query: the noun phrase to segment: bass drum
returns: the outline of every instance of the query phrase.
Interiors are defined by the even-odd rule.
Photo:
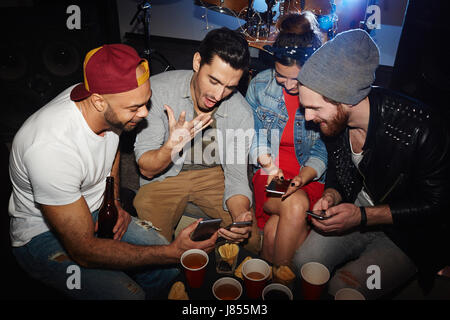
[[[248,0],[197,0],[201,5],[210,10],[222,13],[233,16],[236,16],[242,13],[242,10],[248,7]]]

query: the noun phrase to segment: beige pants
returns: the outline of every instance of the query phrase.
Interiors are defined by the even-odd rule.
[[[198,206],[205,214],[211,218],[222,218],[222,226],[228,226],[232,221],[230,213],[224,210],[222,205],[224,192],[224,176],[222,168],[220,166],[201,170],[181,171],[178,176],[166,178],[164,181],[159,181],[146,184],[140,188],[134,200],[134,205],[140,219],[151,221],[157,227],[161,229],[161,234],[166,237],[169,241],[172,241],[174,230],[182,216],[188,202],[191,202]],[[258,255],[260,248],[260,234],[256,223],[256,219],[253,215],[253,223],[251,236],[244,247]]]

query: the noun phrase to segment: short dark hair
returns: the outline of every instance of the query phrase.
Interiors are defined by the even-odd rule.
[[[211,63],[215,55],[219,57],[233,68],[237,70],[242,70],[246,71],[248,67],[250,58],[249,50],[247,42],[244,36],[240,33],[224,27],[212,30],[205,36],[205,37],[200,44],[198,51],[201,57],[201,65]]]

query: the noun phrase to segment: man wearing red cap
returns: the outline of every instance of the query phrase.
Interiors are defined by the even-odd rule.
[[[193,243],[188,237],[198,222],[186,228],[171,245],[152,229],[146,230],[115,201],[120,215],[113,230],[115,239],[102,239],[95,237],[98,210],[102,203],[106,177],[114,176],[118,187],[118,171],[120,155],[118,150],[119,136],[122,131],[132,130],[148,113],[146,106],[151,96],[148,62],[140,57],[133,48],[120,44],[102,46],[89,52],[84,60],[84,82],[67,89],[29,118],[18,132],[13,142],[10,161],[10,172],[13,188],[9,206],[11,221],[10,234],[14,253],[20,265],[33,277],[63,292],[70,297],[85,299],[137,299],[150,298],[158,294],[158,290],[176,276],[179,271],[162,265],[178,262],[182,252],[191,248],[212,249],[216,236],[203,242]],[[71,270],[78,270],[78,280],[73,279]],[[138,270],[131,275],[120,270]],[[144,267],[152,265],[147,271]]]

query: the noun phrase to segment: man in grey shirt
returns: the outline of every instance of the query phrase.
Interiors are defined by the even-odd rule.
[[[219,235],[233,242],[248,241],[246,247],[255,252],[259,251],[259,234],[251,207],[252,197],[247,175],[248,152],[254,133],[252,111],[246,101],[236,89],[243,74],[247,71],[249,59],[248,45],[245,39],[240,33],[224,28],[209,31],[193,58],[193,71],[184,70],[170,71],[151,77],[152,88],[151,107],[147,117],[148,125],[137,136],[135,146],[135,155],[142,175],[140,181],[141,186],[135,199],[134,204],[140,218],[151,221],[170,242],[176,226],[183,213],[188,202],[194,202],[209,218],[222,218],[222,227],[219,231]],[[225,229],[232,221],[249,221],[253,221],[251,227]]]

